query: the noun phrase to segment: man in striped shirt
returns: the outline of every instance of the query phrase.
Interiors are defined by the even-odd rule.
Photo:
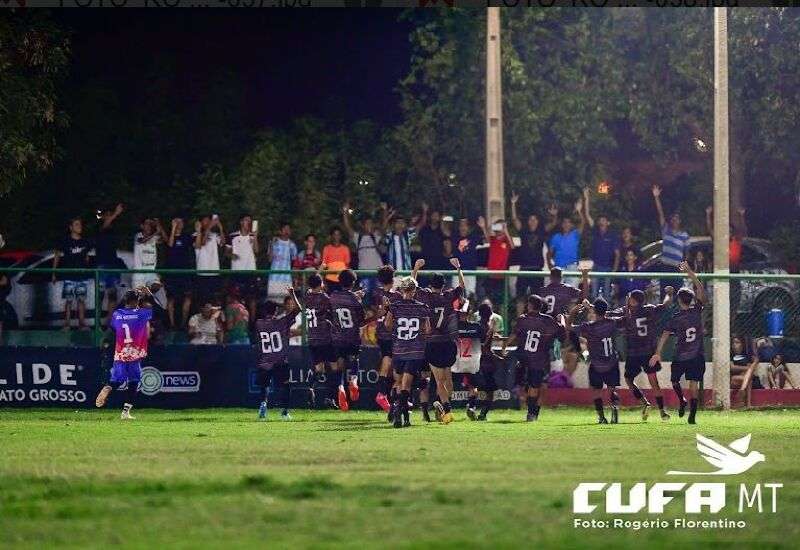
[[[669,220],[666,219],[660,197],[662,189],[657,185],[653,185],[652,190],[662,232],[662,248],[661,263],[665,272],[678,272],[680,263],[684,261],[689,244],[689,234],[681,226],[681,215],[676,211],[671,214]],[[660,279],[662,298],[668,285],[678,288],[682,287],[682,279]]]

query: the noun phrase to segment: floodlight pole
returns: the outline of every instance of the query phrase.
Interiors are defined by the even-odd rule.
[[[485,210],[488,224],[492,224],[496,219],[505,219],[505,213],[503,161],[502,116],[501,57],[500,32],[500,7],[487,7],[486,88],[486,185]]]
[[[714,233],[713,238],[714,274],[726,276],[730,273],[729,266],[729,136],[727,8],[714,8],[714,66],[715,70],[714,87]],[[735,314],[730,308],[730,282],[727,277],[723,279],[715,279],[713,283],[713,385],[715,406],[725,409],[730,409],[730,328],[731,316]]]

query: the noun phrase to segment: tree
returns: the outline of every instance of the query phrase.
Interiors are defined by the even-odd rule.
[[[58,87],[68,71],[70,47],[66,33],[55,26],[43,10],[19,10],[9,15],[4,13],[0,21],[0,197],[25,182],[31,172],[42,172],[51,168],[59,153],[57,142],[57,132],[68,124],[68,118],[61,105]]]

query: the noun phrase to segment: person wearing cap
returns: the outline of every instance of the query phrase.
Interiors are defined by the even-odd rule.
[[[487,261],[487,269],[491,271],[504,271],[508,269],[510,255],[515,246],[509,233],[507,225],[504,220],[496,220],[491,227],[491,233],[484,217],[480,216],[477,221],[477,225],[483,231],[485,239],[489,244],[489,249]],[[502,303],[505,278],[501,275],[492,275],[484,279],[484,289],[487,296],[496,304]]]

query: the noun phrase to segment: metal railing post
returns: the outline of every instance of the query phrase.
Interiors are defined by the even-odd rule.
[[[94,347],[99,347],[101,339],[102,305],[102,301],[100,291],[100,270],[96,267],[94,270],[94,312],[95,316],[94,325]]]

